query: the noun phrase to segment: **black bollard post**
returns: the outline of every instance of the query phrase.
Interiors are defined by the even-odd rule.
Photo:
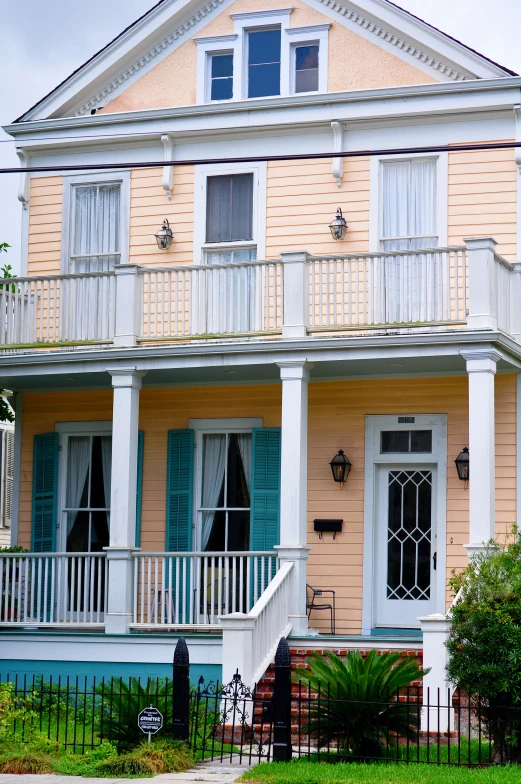
[[[272,700],[273,710],[273,731],[274,735],[273,752],[273,759],[277,761],[288,761],[292,759],[291,725],[291,660],[289,647],[286,638],[282,637],[279,642],[275,658],[275,680]]]
[[[189,738],[189,700],[190,692],[189,669],[189,655],[187,646],[184,638],[179,638],[176,645],[173,661],[173,739],[187,741]]]

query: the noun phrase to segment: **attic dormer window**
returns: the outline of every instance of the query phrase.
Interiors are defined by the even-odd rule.
[[[274,29],[249,31],[248,36],[248,98],[256,97],[280,95],[281,55],[281,29],[279,27]]]
[[[220,52],[209,55],[210,101],[223,100],[230,100],[233,96],[233,52]]]

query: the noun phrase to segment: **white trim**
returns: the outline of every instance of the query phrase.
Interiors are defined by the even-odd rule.
[[[99,436],[112,434],[112,420],[106,421],[66,422],[59,422],[55,424],[55,430],[59,435],[58,491],[57,495],[56,542],[57,552],[66,552],[66,542],[65,533],[67,529],[64,510],[66,501],[68,446],[69,437],[86,435]]]
[[[253,24],[256,26],[264,26],[267,24],[271,24],[271,22],[266,22],[266,17],[277,17],[281,16],[288,17],[294,9],[291,7],[284,7],[284,8],[264,10],[243,12],[234,13],[230,14],[231,18],[235,21],[246,23],[242,26],[249,26]]]
[[[194,187],[194,226],[200,226],[201,230],[194,233],[193,250],[193,264],[205,263],[203,249],[229,249],[256,246],[257,250],[257,259],[265,259],[266,233],[267,166],[266,162],[260,162],[252,165],[244,164],[204,164],[195,166]],[[253,209],[253,216],[252,225],[254,238],[250,241],[239,241],[231,243],[205,243],[207,178],[216,175],[224,176],[230,174],[247,174],[251,172],[254,176]]]
[[[239,13],[231,15],[234,20],[234,30],[239,36],[239,54],[234,65],[234,95],[236,99],[257,100],[248,98],[248,33],[257,31],[263,28],[280,27],[281,31],[280,92],[279,96],[285,96],[289,94],[289,43],[285,33],[290,23],[290,15],[293,8],[285,8],[268,11]]]
[[[287,28],[285,32],[290,44],[290,80],[289,93],[298,95],[314,93],[326,93],[328,89],[328,64],[329,60],[328,51],[328,34],[330,23],[306,26],[303,27]],[[319,45],[318,62],[318,87],[316,91],[296,93],[295,88],[296,69],[295,67],[296,47],[306,45]]]
[[[381,189],[381,163],[387,160],[399,161],[420,158],[437,159],[436,174],[436,215],[438,247],[446,247],[448,240],[448,151],[432,154],[405,154],[401,156],[392,155],[374,156],[370,158],[369,231],[369,252],[380,252],[381,222],[382,218],[381,209],[382,194]]]
[[[130,170],[112,171],[108,170],[91,174],[76,174],[69,176],[64,176],[63,181],[62,235],[61,244],[61,271],[63,275],[71,272],[69,261],[72,221],[72,190],[74,186],[85,184],[111,183],[121,183],[120,200],[120,264],[128,263],[129,257],[130,199]]]
[[[211,419],[190,419],[188,423],[188,427],[197,431],[206,432],[214,431],[217,432],[247,432],[253,429],[263,427],[263,418],[213,418]]]
[[[446,599],[446,528],[447,510],[446,497],[447,475],[447,414],[406,414],[398,413],[394,415],[366,415],[365,439],[364,508],[362,634],[370,634],[375,624],[376,600],[374,586],[377,567],[375,561],[376,490],[377,466],[399,463],[415,465],[428,464],[437,466],[436,530],[437,540],[437,564],[435,590],[435,612],[445,613]],[[423,429],[433,429],[433,449],[431,454],[381,454],[377,446],[379,442],[379,432],[384,429],[400,430]],[[400,416],[415,416],[414,424],[397,424]]]
[[[14,392],[13,408],[15,415],[14,444],[14,474],[12,504],[11,533],[11,545],[18,545],[21,477],[22,437],[24,392]]]
[[[210,71],[209,67],[211,55],[218,54],[233,53],[233,73],[235,77],[236,64],[239,60],[239,37],[237,33],[230,34],[197,38],[194,39],[197,45],[196,103],[201,104],[206,104],[224,103],[221,101],[211,101],[210,96]],[[235,86],[235,78],[234,79],[232,97],[231,101],[236,97]]]

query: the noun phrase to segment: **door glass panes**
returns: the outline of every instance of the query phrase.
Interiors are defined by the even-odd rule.
[[[381,453],[432,453],[432,430],[414,430],[412,431],[403,430],[399,431],[381,431]]]
[[[211,84],[210,97],[211,101],[222,100],[230,100],[233,96],[233,53],[211,54],[210,71]]]
[[[251,433],[243,434],[228,433],[224,434],[204,434],[203,439],[202,479],[200,517],[201,525],[201,550],[206,551],[244,551],[249,549],[250,531],[251,437]]]
[[[313,45],[299,46],[295,48],[295,93],[314,91],[318,91],[319,63],[319,45]]]
[[[431,584],[432,499],[432,471],[390,471],[388,475],[388,518],[387,541],[387,600],[430,600]]]
[[[280,95],[281,28],[248,32],[248,97],[256,97]]]
[[[253,173],[223,176],[207,177],[206,239],[207,243],[216,243],[253,240]]]
[[[104,547],[109,546],[109,531],[112,436],[71,436],[68,441],[67,484],[66,491],[66,552],[102,552]]]
[[[106,271],[112,269],[120,260],[120,217],[121,185],[117,183],[81,185],[73,187],[73,216],[71,254],[71,271],[78,273],[94,271]]]

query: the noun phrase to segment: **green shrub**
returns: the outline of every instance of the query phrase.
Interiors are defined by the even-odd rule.
[[[494,742],[495,760],[521,761],[521,719],[517,708],[521,709],[521,546],[516,528],[504,547],[493,541],[489,542],[484,552],[475,556],[465,570],[451,579],[450,584],[454,592],[460,596],[450,612],[452,626],[447,643],[449,658],[447,673],[453,684],[468,692],[476,709],[481,711]]]
[[[164,773],[176,773],[188,770],[193,766],[193,757],[185,744],[178,742],[164,740],[152,742],[150,745],[146,740],[133,750],[111,758],[97,765],[95,775],[122,777],[147,777]]]
[[[28,709],[24,703],[17,699],[14,689],[14,684],[10,682],[0,683],[0,740],[10,735],[15,722],[28,722],[34,717],[33,713]]]
[[[320,746],[338,742],[341,752],[364,759],[381,757],[383,750],[383,740],[389,745],[397,734],[402,739],[416,740],[417,735],[418,715],[406,704],[397,701],[398,692],[424,676],[427,671],[422,670],[416,660],[410,657],[402,657],[401,653],[386,653],[382,654],[372,651],[363,659],[359,651],[350,651],[343,660],[328,650],[325,660],[318,652],[306,659],[310,670],[298,668],[292,676],[294,681],[301,683],[326,699],[311,699],[309,703],[309,718],[303,730],[318,740]]]
[[[100,764],[108,761],[117,756],[117,751],[115,747],[107,741],[103,741],[100,745],[82,755],[71,753],[66,753],[58,757],[55,762],[54,767],[55,772],[61,775],[87,776],[92,777],[98,775],[97,770]]]

